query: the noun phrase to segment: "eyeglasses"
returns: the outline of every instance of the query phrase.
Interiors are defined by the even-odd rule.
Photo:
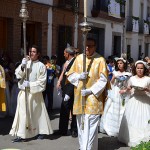
[[[95,45],[86,45],[86,47],[91,48],[95,47]]]

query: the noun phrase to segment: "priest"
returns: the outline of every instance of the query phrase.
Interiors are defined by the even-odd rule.
[[[68,72],[67,74],[68,76],[68,80],[74,85],[74,89],[75,95],[74,99],[73,114],[76,115],[77,121],[78,132],[78,136],[80,148],[80,150],[98,150],[98,127],[99,119],[100,115],[103,111],[104,102],[105,90],[107,84],[107,80],[108,76],[106,63],[105,59],[96,52],[96,43],[95,39],[89,38],[86,41],[86,72],[83,72],[83,54],[78,55],[75,60],[72,66]],[[83,89],[83,80],[85,80],[86,88],[87,89]],[[83,97],[85,97],[85,102],[83,102],[82,96]],[[84,122],[84,128],[81,127]],[[82,103],[85,103],[84,107]]]

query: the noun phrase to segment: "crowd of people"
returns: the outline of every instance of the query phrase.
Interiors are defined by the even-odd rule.
[[[57,65],[57,55],[52,55],[50,59],[49,56],[43,56],[41,61],[39,58],[40,54],[39,48],[34,45],[29,49],[29,53],[27,57],[23,58],[21,62],[14,65],[13,62],[6,53],[2,53],[0,60],[0,117],[4,117],[8,115],[15,117],[9,134],[16,137],[11,142],[20,142],[29,138],[35,137],[38,139],[44,139],[45,135],[53,134],[53,132],[49,115],[53,112],[53,104],[56,99],[54,97],[54,86],[56,86],[59,95],[61,95],[60,114],[58,132],[54,133],[63,136],[68,135],[69,129],[69,121],[71,118],[71,133],[72,137],[78,137],[80,150],[98,150],[98,130],[109,135],[109,136],[118,137],[119,141],[129,146],[136,146],[142,141],[150,141],[150,58],[146,57],[141,60],[134,61],[132,58],[127,59],[125,54],[123,54],[119,57],[109,56],[107,60],[96,52],[96,41],[92,38],[87,38],[86,45],[86,55],[80,54],[79,50],[69,45],[64,51],[64,56],[66,60],[61,69],[61,67]],[[86,60],[84,65],[83,62],[84,56]],[[86,71],[82,71],[84,66]],[[57,79],[57,84],[54,80]],[[46,99],[48,103],[46,104]]]

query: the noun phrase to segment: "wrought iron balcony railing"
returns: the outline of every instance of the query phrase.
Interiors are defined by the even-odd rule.
[[[139,19],[139,33],[143,34],[144,32],[144,20],[143,19]]]
[[[108,0],[93,0],[93,8],[91,12],[92,12],[92,16],[94,17],[97,16],[99,12],[103,12],[108,13],[108,7],[110,3],[110,1]],[[120,3],[120,15],[123,19],[125,16],[125,2],[126,1],[122,0],[122,3]],[[93,15],[94,13],[94,16]]]
[[[58,7],[65,9],[71,10],[75,13],[78,13],[79,9],[79,0],[59,0],[58,3]]]
[[[142,19],[135,19],[134,21],[132,16],[127,16],[126,19],[126,31],[137,32],[141,34],[144,34],[144,20]],[[136,17],[134,18],[139,18],[137,17]]]

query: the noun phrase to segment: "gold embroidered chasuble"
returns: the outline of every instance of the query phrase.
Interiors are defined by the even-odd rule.
[[[5,72],[2,66],[0,64],[0,111],[6,111],[6,104],[5,91],[6,86],[5,77]]]
[[[88,76],[86,80],[86,86],[87,90],[89,88],[99,80],[100,78],[101,72],[107,79],[108,77],[108,73],[105,59],[98,54],[99,53],[94,53],[94,55],[90,57],[86,57],[86,69],[88,73]],[[98,96],[91,94],[85,97],[85,104],[84,113],[87,114],[101,114],[103,113],[105,97],[105,91],[104,89],[103,93]],[[73,114],[82,114],[82,98],[81,91],[83,86],[83,82],[79,80],[77,87],[75,85],[74,88],[75,95],[74,99]],[[67,74],[68,76],[75,72],[79,74],[83,72],[83,54],[82,54],[78,56],[77,57],[74,62],[74,63],[71,68]]]

